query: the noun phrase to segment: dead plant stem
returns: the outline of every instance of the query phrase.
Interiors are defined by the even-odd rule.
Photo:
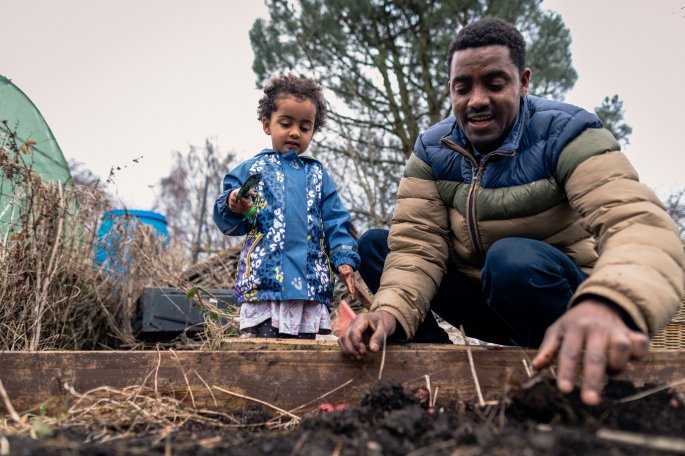
[[[467,348],[467,354],[471,371],[473,378],[480,406],[483,407],[485,406],[484,398],[483,397],[475,367],[471,350],[471,346],[469,342],[466,334],[462,325],[460,329],[464,338]]]
[[[262,400],[230,391],[215,385],[214,384],[213,388],[230,395],[248,400],[262,404],[290,417],[298,422],[302,419],[298,416],[281,408]]]
[[[14,408],[7,393],[1,379],[0,381],[0,395],[2,398],[6,409],[9,413],[11,418],[18,424],[22,424],[21,418]]]

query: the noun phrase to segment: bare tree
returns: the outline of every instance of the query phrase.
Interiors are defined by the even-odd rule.
[[[685,231],[685,202],[683,202],[683,198],[685,195],[685,187],[672,193],[664,202],[664,204],[668,213],[675,222],[679,230],[681,238],[683,238]]]
[[[517,24],[528,41],[528,62],[535,74],[531,90],[534,94],[559,98],[576,83],[577,75],[571,64],[570,34],[559,14],[541,9],[541,0],[461,0],[428,2],[416,0],[266,0],[270,18],[256,20],[249,34],[255,55],[253,67],[259,85],[278,72],[293,71],[315,78],[328,90],[327,96],[331,102],[330,120],[326,131],[317,138],[314,151],[336,166],[328,166],[337,182],[346,184],[339,190],[357,221],[363,226],[382,226],[389,224],[401,171],[421,130],[447,116],[450,110],[445,59],[448,44],[462,26],[482,16],[498,16]]]
[[[222,178],[236,158],[233,152],[221,153],[211,140],[207,139],[201,148],[191,145],[185,154],[175,151],[170,174],[159,181],[161,190],[155,202],[154,209],[166,215],[170,234],[176,240],[182,243],[189,253],[188,262],[195,265],[202,257],[224,249],[230,245],[230,240],[217,229],[212,219],[214,200],[222,192]]]

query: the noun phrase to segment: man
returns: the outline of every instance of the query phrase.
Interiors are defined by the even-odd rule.
[[[525,68],[525,43],[518,29],[500,19],[486,18],[463,28],[450,45],[447,59],[453,115],[420,134],[401,180],[390,232],[372,229],[359,240],[360,271],[375,295],[370,313],[358,315],[338,340],[342,351],[357,358],[380,349],[385,337],[412,339],[418,330],[424,340],[434,337],[431,309],[456,326],[463,325],[467,335],[494,342],[540,347],[532,365],[538,370],[550,365],[558,355],[557,386],[564,392],[572,391],[579,364],[583,373],[581,397],[588,404],[598,404],[606,371],[621,371],[631,359],[645,354],[649,339],[667,322],[679,305],[684,283],[685,255],[675,226],[652,191],[642,185],[616,140],[593,114],[571,105],[527,95],[532,70]]]

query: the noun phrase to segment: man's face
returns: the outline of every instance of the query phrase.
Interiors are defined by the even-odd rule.
[[[452,58],[449,84],[452,107],[455,117],[468,139],[480,153],[487,153],[499,148],[515,122],[519,111],[520,99],[527,92],[531,72],[527,67],[521,75],[510,57],[509,49],[501,44],[482,47],[470,48],[455,52]]]

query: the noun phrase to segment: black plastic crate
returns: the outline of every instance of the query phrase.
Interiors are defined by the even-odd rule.
[[[175,288],[153,287],[146,287],[136,302],[137,315],[133,325],[134,336],[142,340],[165,340],[172,339],[185,332],[189,336],[193,336],[204,329],[204,323],[207,310],[197,302],[197,298],[187,298],[185,293]],[[220,308],[225,308],[238,305],[234,291],[230,289],[208,289],[204,291],[198,291],[204,300]]]

